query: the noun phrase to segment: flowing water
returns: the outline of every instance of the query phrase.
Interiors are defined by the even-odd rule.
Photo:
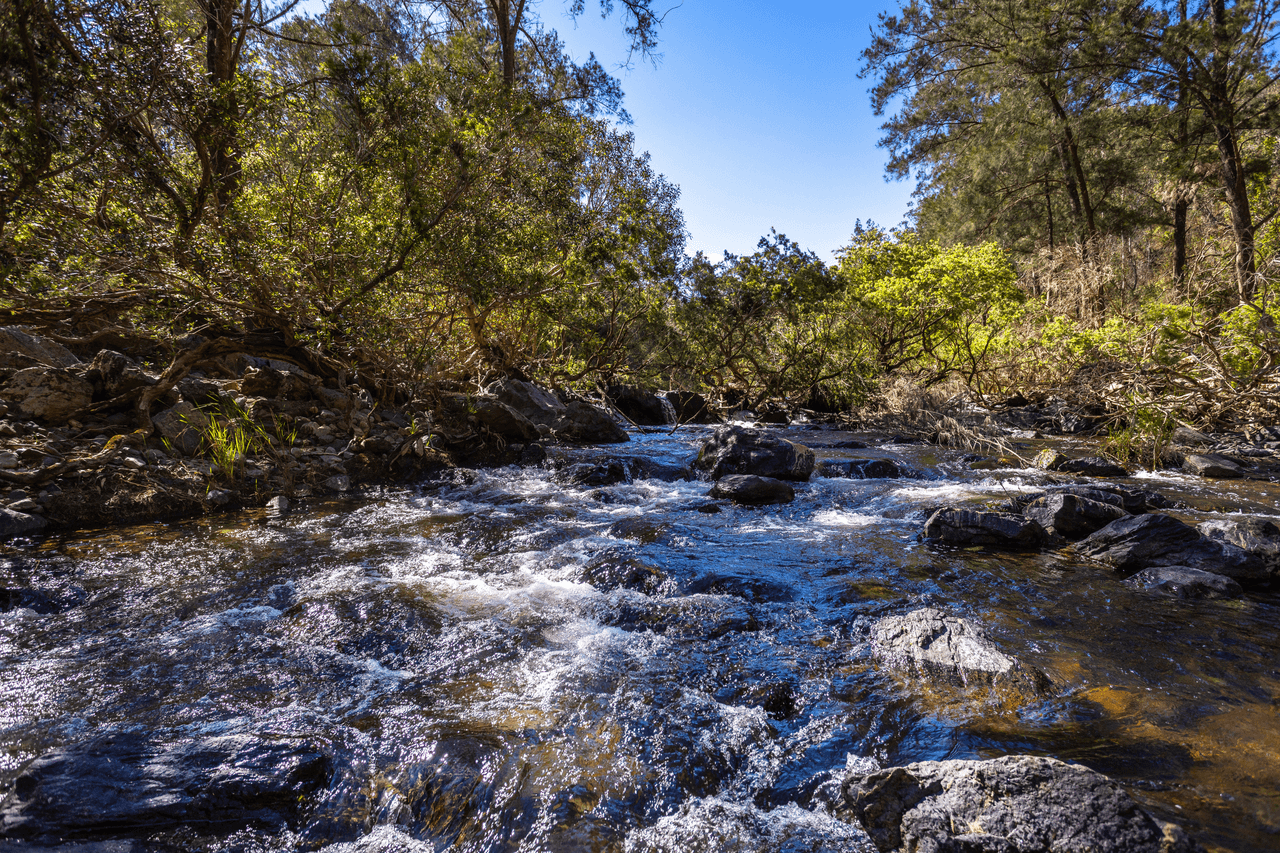
[[[828,458],[890,454],[916,468],[920,478],[885,480],[813,479],[788,506],[707,510],[707,483],[640,479],[605,487],[567,486],[551,467],[464,472],[448,482],[307,507],[279,518],[260,513],[71,535],[9,556],[10,585],[41,588],[59,607],[45,616],[21,607],[0,615],[0,777],[4,792],[36,756],[109,730],[160,732],[171,740],[231,732],[305,729],[324,739],[333,767],[294,830],[168,828],[129,848],[364,851],[667,850],[873,850],[862,831],[826,816],[814,793],[846,768],[1033,752],[1082,763],[1120,780],[1153,814],[1180,822],[1211,850],[1262,850],[1280,848],[1280,596],[1252,593],[1239,600],[1184,602],[1130,589],[1108,572],[1059,552],[1021,556],[936,549],[917,540],[927,510],[938,505],[999,500],[1045,482],[1035,470],[972,471],[957,455],[914,445],[838,450],[850,434],[814,429],[785,433]],[[878,617],[933,606],[980,623],[1004,651],[1048,672],[1057,685],[1049,698],[1018,707],[982,689],[929,686],[887,670],[868,654],[868,628]],[[1276,514],[1275,484],[1251,482],[1215,487],[1178,474],[1154,473],[1134,482],[1186,502],[1188,520],[1229,512]],[[644,434],[614,452],[685,463],[708,431]]]

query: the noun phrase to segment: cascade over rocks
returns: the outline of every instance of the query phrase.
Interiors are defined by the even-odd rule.
[[[1075,545],[1077,553],[1111,566],[1115,571],[1129,573],[1156,566],[1185,566],[1212,572],[1243,582],[1264,581],[1270,577],[1267,568],[1260,558],[1228,542],[1208,538],[1189,525],[1169,515],[1155,513],[1116,520]]]
[[[844,779],[836,815],[860,822],[880,851],[916,851],[920,853],[1191,853],[1202,850],[1179,826],[1158,821],[1143,810],[1112,780],[1087,768],[1044,757],[1013,755],[987,761],[959,760],[921,762],[867,773],[851,772]]]
[[[925,539],[957,546],[978,546],[1014,550],[1032,550],[1040,548],[1049,542],[1049,535],[1043,526],[1036,520],[1012,513],[990,512],[959,508],[942,508],[933,513],[926,522],[923,533]]]
[[[811,449],[770,434],[735,426],[724,426],[716,429],[714,435],[701,448],[694,466],[717,480],[728,474],[752,474],[763,477],[804,482],[808,480],[815,466],[815,457]]]

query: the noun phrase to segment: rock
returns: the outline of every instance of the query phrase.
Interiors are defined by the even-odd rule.
[[[894,460],[878,458],[877,459],[823,460],[817,464],[816,469],[820,475],[828,478],[881,479],[893,479],[912,476],[910,472]]]
[[[180,403],[153,416],[152,421],[156,429],[169,443],[175,449],[188,456],[198,455],[210,422],[204,413],[188,402]]]
[[[1092,500],[1119,505],[1131,514],[1143,513],[1154,509],[1171,508],[1175,503],[1159,493],[1138,489],[1133,489],[1104,484],[1050,486],[1047,491],[1054,494],[1060,493],[1071,494]]]
[[[1280,527],[1268,520],[1257,518],[1243,518],[1238,520],[1216,520],[1204,522],[1197,526],[1197,530],[1206,537],[1231,544],[1260,559],[1273,576],[1280,575]]]
[[[0,395],[16,404],[22,414],[54,424],[64,424],[75,414],[93,402],[93,385],[67,368],[33,367],[17,371],[0,391]]]
[[[1060,493],[1037,498],[1023,510],[1024,516],[1037,522],[1050,533],[1070,539],[1078,539],[1088,535],[1114,521],[1129,515],[1121,506],[1066,493]]]
[[[898,850],[945,853],[1193,853],[1202,849],[1176,825],[1161,823],[1141,809],[1115,782],[1092,770],[1046,757],[1015,755],[985,761],[961,760],[921,762],[866,774],[852,771],[843,781],[840,813],[855,816],[881,851]]]
[[[669,404],[664,404],[664,400],[655,393],[636,386],[628,385],[610,385],[605,392],[611,403],[636,425],[663,425],[671,422],[668,413]],[[673,408],[670,414],[676,414]]]
[[[10,508],[0,508],[0,540],[33,534],[38,532],[47,526],[47,522],[44,518]]]
[[[714,412],[705,398],[697,393],[673,390],[666,392],[665,397],[674,409],[678,423],[713,424],[721,422],[721,418]]]
[[[568,467],[564,472],[563,476],[566,482],[576,485],[590,487],[602,487],[629,481],[631,474],[627,462],[620,460],[609,460],[601,463],[579,463]]]
[[[66,368],[80,363],[79,359],[63,345],[44,337],[30,334],[25,328],[18,326],[0,327],[0,369],[10,369],[19,370],[39,366]]]
[[[482,395],[445,394],[441,401],[442,409],[450,415],[471,420],[490,432],[512,442],[532,442],[537,440],[540,434],[532,420],[494,396]]]
[[[933,513],[926,523],[924,529],[924,538],[952,545],[963,546],[978,546],[1017,550],[1038,549],[1049,542],[1048,532],[1036,521],[1014,513],[987,512],[957,508],[942,508]]]
[[[352,485],[350,477],[344,474],[340,474],[329,477],[323,483],[324,488],[330,491],[339,493],[349,491]]]
[[[1101,457],[1087,457],[1059,463],[1054,470],[1065,473],[1096,477],[1119,477],[1128,476],[1129,472],[1121,466],[1111,461]]]
[[[1125,582],[1132,586],[1184,599],[1236,598],[1244,593],[1239,583],[1231,578],[1194,568],[1183,566],[1162,566],[1142,570]]]
[[[101,350],[95,356],[85,374],[85,379],[93,384],[95,399],[101,401],[109,400],[137,389],[155,385],[157,380],[146,373],[138,363],[128,356],[113,350]]]
[[[522,415],[533,423],[550,425],[565,412],[565,406],[553,394],[526,381],[515,379],[503,379],[492,383],[484,389],[484,394],[493,397]]]
[[[794,500],[795,494],[793,487],[787,483],[775,478],[741,474],[731,474],[718,479],[707,496],[714,498],[731,500],[736,503],[753,506],[784,503]]]
[[[1029,697],[1044,692],[1051,682],[1044,674],[1000,652],[979,627],[964,619],[947,615],[937,609],[924,608],[899,616],[884,617],[873,626],[871,636],[873,653],[894,667],[922,670],[925,675],[965,684],[975,682],[1015,688]]]
[[[205,495],[205,501],[211,505],[216,506],[224,506],[230,503],[235,493],[227,489],[212,489]]]
[[[6,451],[0,453],[0,470],[11,470],[19,467],[19,460],[18,455],[12,452]]]
[[[571,401],[564,406],[564,411],[552,425],[557,436],[579,444],[621,443],[629,441],[629,435],[605,412],[596,406],[580,401]]]
[[[1188,446],[1206,446],[1214,444],[1214,440],[1206,434],[1190,427],[1179,425],[1173,432],[1171,436],[1172,442],[1179,445]]]
[[[1268,579],[1269,574],[1262,560],[1229,543],[1208,538],[1189,525],[1168,515],[1155,513],[1116,520],[1075,545],[1078,554],[1109,565],[1116,571],[1131,572],[1155,566],[1187,566],[1213,572],[1241,581],[1259,581]]]
[[[1235,461],[1225,456],[1218,454],[1189,454],[1184,457],[1183,470],[1188,473],[1207,478],[1230,479],[1237,479],[1245,476],[1245,469]]]
[[[304,736],[261,737],[245,733],[193,738],[171,735],[172,741],[143,731],[118,729],[48,753],[32,762],[18,777],[0,812],[0,836],[27,839],[87,837],[136,833],[148,836],[161,830],[199,824],[239,829],[252,824],[280,830],[296,824],[310,798],[328,782],[331,762],[320,739]]]
[[[813,450],[773,435],[734,426],[718,427],[713,436],[701,448],[693,466],[710,474],[711,478],[717,480],[728,474],[751,474],[763,477],[804,482],[808,480],[814,468],[815,460]]]
[[[240,391],[243,395],[251,397],[278,398],[288,400],[305,400],[313,397],[313,389],[320,381],[314,377],[290,370],[281,370],[267,364],[256,366],[250,366],[246,368],[241,379]]]
[[[1033,464],[1040,469],[1052,471],[1057,471],[1062,464],[1070,461],[1065,455],[1055,450],[1047,449],[1040,452],[1033,461]]]
[[[288,512],[290,505],[288,498],[278,495],[269,500],[266,505],[268,513],[276,515],[282,515]]]

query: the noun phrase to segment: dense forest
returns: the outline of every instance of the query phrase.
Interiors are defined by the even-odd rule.
[[[1074,392],[1107,410],[1115,426],[1157,435],[1180,421],[1211,426],[1275,420],[1279,352],[1272,285],[1280,247],[1280,95],[1276,0],[912,1],[882,16],[861,68],[884,124],[890,174],[918,184],[910,229],[857,224],[832,265],[775,231],[750,256],[688,257],[678,191],[633,144],[619,82],[594,57],[576,64],[526,0],[335,0],[313,15],[252,0],[0,0],[0,322],[38,327],[66,344],[92,340],[171,363],[199,341],[307,351],[391,393],[474,388],[501,374],[582,389],[621,381],[729,395],[748,408],[770,401],[835,411],[872,401],[890,379],[982,398]],[[657,48],[663,11],[650,0],[576,0],[570,12],[612,16],[640,58]]]

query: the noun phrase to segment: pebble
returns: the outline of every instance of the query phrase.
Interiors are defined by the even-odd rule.
[[[18,456],[11,452],[0,453],[0,469],[10,470],[18,467],[19,463]]]
[[[139,458],[131,456],[122,459],[122,464],[125,468],[133,470],[139,470],[146,467],[146,462]]]
[[[23,498],[9,504],[9,508],[16,511],[24,513],[34,513],[40,511],[40,505],[35,501],[29,498]]]

